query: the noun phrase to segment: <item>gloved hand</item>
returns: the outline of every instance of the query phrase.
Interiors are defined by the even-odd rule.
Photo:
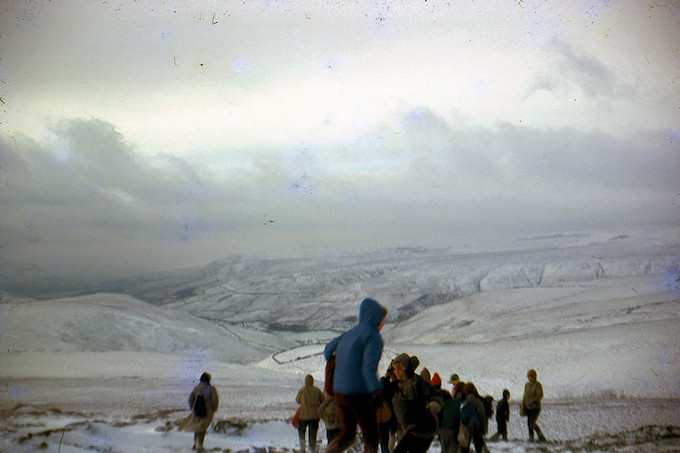
[[[426,408],[433,414],[438,414],[441,409],[441,407],[439,403],[435,401],[430,401],[432,402],[427,403]]]
[[[369,405],[374,412],[378,410],[381,407],[383,399],[382,392],[380,391],[375,391],[371,396],[369,403]]]

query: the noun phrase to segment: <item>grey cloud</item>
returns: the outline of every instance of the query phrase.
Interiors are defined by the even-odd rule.
[[[523,231],[677,219],[676,198],[680,174],[679,157],[674,131],[645,131],[620,141],[602,133],[566,129],[548,130],[499,124],[494,127],[472,127],[441,117],[425,107],[405,112],[396,130],[384,125],[353,142],[324,146],[298,145],[284,151],[261,150],[239,155],[237,171],[229,170],[229,150],[213,167],[227,167],[224,177],[207,177],[221,172],[175,156],[146,156],[134,149],[114,127],[106,122],[74,120],[61,125],[46,143],[18,137],[17,143],[0,137],[0,173],[3,190],[0,196],[0,236],[4,260],[17,263],[24,259],[38,264],[55,256],[81,272],[109,273],[154,268],[173,262],[174,266],[214,260],[236,252],[261,251],[283,254],[319,248],[350,250],[402,245],[446,245],[475,234],[495,235]]]
[[[680,154],[665,131],[645,131],[633,134],[623,141],[600,132],[584,132],[568,128],[555,130],[520,127],[505,123],[490,127],[471,127],[447,121],[440,117],[421,122],[427,136],[435,123],[440,137],[430,136],[431,147],[423,147],[416,153],[404,153],[410,164],[404,172],[374,173],[368,171],[345,182],[353,191],[352,203],[374,224],[380,224],[381,238],[391,238],[403,244],[439,244],[478,233],[490,237],[516,234],[520,231],[549,231],[677,220],[676,195],[680,178]],[[408,130],[404,128],[399,135],[401,150],[409,150],[423,145],[418,126]]]
[[[543,90],[556,94],[566,92],[570,92],[574,89],[578,89],[586,96],[590,98],[611,99],[622,97],[633,97],[637,91],[633,87],[618,80],[614,72],[606,65],[597,59],[588,55],[584,52],[575,51],[569,44],[561,43],[553,46],[555,53],[555,57],[542,71],[535,75],[533,82],[528,91],[526,98],[537,92]]]
[[[466,181],[473,185],[492,183],[514,187],[531,187],[531,181],[543,181],[547,184],[570,186],[579,184],[594,188],[603,187],[626,191],[646,189],[665,190],[678,181],[680,156],[671,138],[672,132],[658,130],[633,133],[623,140],[597,131],[585,132],[568,128],[554,129],[541,129],[501,123],[492,128],[473,127],[451,123],[429,111],[417,110],[418,122],[413,123],[414,112],[408,112],[405,117],[412,127],[403,129],[400,135],[402,149],[410,149],[409,143],[420,152],[410,155],[413,178],[432,177],[441,186],[451,186],[457,181]]]
[[[111,204],[116,203],[131,206],[138,203],[159,202],[184,198],[184,194],[192,194],[203,185],[195,171],[179,158],[168,156],[161,156],[153,160],[141,157],[123,140],[123,136],[109,124],[96,120],[91,121],[73,120],[61,124],[51,135],[51,140],[44,144],[37,143],[28,138],[19,138],[17,145],[5,142],[3,161],[9,179],[22,190],[7,195],[32,204],[50,204],[55,202],[76,206],[84,200]]]
[[[30,221],[33,231],[40,231],[40,240],[59,239],[77,243],[80,235],[87,236],[93,232],[126,236],[135,231],[141,235],[162,234],[165,224],[181,221],[182,213],[191,211],[190,203],[209,192],[194,170],[179,158],[171,157],[158,159],[159,163],[139,155],[123,140],[123,136],[109,124],[99,121],[74,120],[60,125],[54,132],[49,144],[39,144],[27,138],[19,138],[16,144],[3,141],[2,165],[3,179],[10,190],[5,191],[0,200],[6,214],[1,221],[6,236],[12,239],[3,245],[9,249],[16,241],[21,242]]]

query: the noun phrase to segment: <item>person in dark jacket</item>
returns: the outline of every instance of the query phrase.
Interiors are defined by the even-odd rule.
[[[309,448],[311,453],[316,453],[317,437],[320,416],[319,413],[319,406],[323,403],[324,399],[322,391],[314,385],[314,379],[312,375],[305,376],[305,385],[297,392],[296,401],[299,405],[299,421],[298,430],[301,452],[305,453],[305,432],[309,429]]]
[[[384,324],[387,313],[386,309],[373,299],[367,298],[361,302],[358,325],[330,341],[324,349],[324,355],[327,362],[335,353],[336,359],[333,388],[341,422],[341,433],[328,447],[325,453],[340,453],[352,445],[356,437],[357,425],[361,428],[365,453],[377,453],[379,438],[376,410],[380,403],[379,393],[383,390],[381,381],[377,378],[377,368],[382,354],[383,342],[380,332]]]
[[[442,453],[468,453],[469,446],[462,447],[458,441],[458,434],[461,421],[460,414],[460,408],[464,401],[465,396],[462,389],[454,390],[454,397],[445,401],[441,413],[440,438]]]
[[[466,395],[465,400],[461,408],[461,419],[469,431],[472,443],[474,444],[476,453],[482,453],[488,450],[484,438],[488,424],[484,406],[476,388],[472,382],[467,382],[464,387],[464,391]]]
[[[498,403],[496,409],[496,413],[497,431],[491,438],[491,440],[496,440],[501,437],[503,440],[507,440],[507,436],[508,432],[507,427],[508,421],[509,423],[510,413],[509,402],[510,394],[509,390],[505,389],[503,390],[502,399]]]
[[[435,372],[430,382],[435,389],[440,394],[443,403],[445,403],[452,398],[451,394],[446,390],[442,388],[442,381],[440,375],[436,372]],[[443,408],[437,415],[438,422],[440,427],[441,427],[442,418],[443,414]],[[438,435],[438,439],[441,447],[442,444],[441,430]],[[443,446],[442,449],[443,452]]]
[[[189,407],[192,409],[192,413],[180,423],[179,430],[184,431],[190,431],[194,432],[194,444],[191,450],[203,451],[203,443],[208,428],[212,422],[214,415],[218,408],[219,404],[219,397],[216,388],[211,383],[211,375],[205,372],[201,375],[199,384],[195,386],[188,398]]]
[[[440,393],[426,380],[420,375],[414,374],[419,360],[415,357],[410,357],[406,354],[401,354],[392,361],[393,372],[398,382],[392,400],[395,415],[404,434],[395,448],[394,453],[426,453],[438,431],[437,413],[441,410],[443,403]]]
[[[392,453],[396,442],[396,435],[398,428],[398,423],[392,405],[392,397],[397,384],[397,381],[393,371],[391,363],[385,375],[381,379],[383,386],[383,392],[382,396],[389,406],[391,411],[391,418],[385,422],[379,423],[380,445],[381,453]]]

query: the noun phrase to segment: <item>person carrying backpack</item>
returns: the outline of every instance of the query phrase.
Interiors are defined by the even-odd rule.
[[[318,408],[319,415],[325,424],[327,436],[327,443],[329,444],[340,434],[340,421],[336,402],[334,397],[325,392],[324,393],[324,400]]]
[[[219,404],[219,398],[217,390],[211,383],[211,375],[205,372],[201,375],[199,384],[195,386],[189,396],[188,401],[192,413],[180,423],[179,431],[190,431],[194,432],[194,444],[192,449],[200,452],[204,451],[203,446],[203,442],[208,428],[212,422],[214,415],[218,408]]]
[[[462,388],[457,389],[459,390],[454,390],[454,397],[445,401],[441,413],[441,422],[440,426],[441,440],[441,453],[469,453],[469,445],[466,443],[461,444],[459,441],[459,430],[462,423],[460,410],[465,398]]]
[[[466,396],[465,400],[461,406],[460,415],[462,423],[465,425],[469,432],[472,443],[474,444],[476,453],[482,453],[489,450],[485,443],[484,436],[486,433],[487,419],[485,409],[477,390],[473,383],[469,382],[465,384],[464,392]]]

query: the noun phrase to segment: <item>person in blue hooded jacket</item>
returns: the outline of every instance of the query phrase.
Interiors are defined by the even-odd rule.
[[[335,354],[336,360],[333,383],[333,388],[341,422],[341,433],[328,447],[325,453],[339,453],[350,447],[355,442],[357,425],[361,428],[365,453],[374,453],[378,452],[379,438],[376,410],[380,401],[379,393],[383,391],[382,383],[376,375],[383,348],[383,341],[380,333],[385,321],[388,310],[372,299],[366,298],[361,302],[358,325],[330,341],[324,349],[325,360],[330,360]]]

